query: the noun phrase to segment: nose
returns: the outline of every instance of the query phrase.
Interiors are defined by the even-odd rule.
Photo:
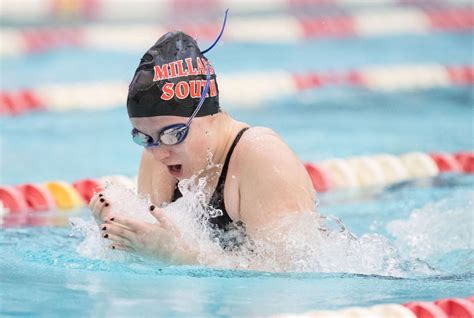
[[[147,151],[151,153],[154,159],[161,162],[166,159],[170,157],[171,152],[167,148],[166,146],[161,145],[157,147],[150,147],[146,148]]]

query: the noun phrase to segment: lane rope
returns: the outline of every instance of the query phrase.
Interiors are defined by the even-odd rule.
[[[332,86],[351,86],[369,90],[386,92],[429,89],[439,87],[449,87],[461,85],[474,86],[474,65],[464,65],[452,66],[432,64],[397,65],[369,67],[357,70],[322,72],[292,73],[285,71],[269,71],[265,73],[253,73],[221,74],[219,81],[220,97],[223,103],[230,107],[251,108],[260,107],[269,101],[287,96],[295,95],[306,90],[312,90]],[[45,85],[34,88],[9,91],[0,90],[0,116],[17,115],[34,111],[45,110],[51,111],[86,110],[95,110],[108,109],[122,106],[127,94],[127,83],[101,82],[90,82],[86,83]],[[242,96],[241,91],[248,92]],[[247,89],[252,86],[252,90]]]
[[[423,35],[439,31],[460,32],[471,31],[474,27],[474,9],[470,6],[426,9],[405,7],[366,9],[357,10],[347,15],[314,17],[299,17],[288,14],[261,15],[245,17],[236,16],[228,22],[229,26],[222,40],[229,42],[282,43],[291,43],[321,38],[389,36],[403,34],[418,34]],[[177,27],[176,25],[137,24],[127,25],[120,25],[114,24],[93,24],[82,27],[66,27],[2,28],[1,33],[0,56],[18,56],[37,53],[65,47],[74,47],[141,52],[155,42],[157,36]],[[221,28],[221,23],[217,21],[212,23],[179,25],[179,29],[202,40],[212,41]],[[141,6],[135,6],[133,12]],[[150,6],[143,6],[146,10]]]
[[[461,298],[449,298],[437,300],[432,302],[426,301],[416,301],[404,304],[385,304],[368,307],[351,307],[339,310],[323,311],[312,311],[300,314],[281,314],[272,316],[272,318],[308,318],[312,317],[325,318],[357,318],[361,317],[368,318],[376,318],[380,317],[389,318],[474,318],[474,295],[465,299]]]
[[[434,177],[442,173],[459,173],[474,174],[474,151],[462,151],[453,154],[445,153],[432,153],[412,152],[397,156],[386,154],[378,154],[370,156],[360,156],[343,159],[339,158],[330,159],[304,165],[316,191],[323,192],[352,189],[364,189],[368,187],[382,187],[404,181]],[[71,183],[63,181],[49,181],[39,184],[29,183],[15,186],[7,185],[0,185],[0,202],[2,202],[0,214],[32,212],[37,212],[57,209],[64,212],[71,211],[82,207],[87,204],[96,191],[98,192],[109,184],[118,184],[136,191],[137,179],[121,175],[111,175],[106,177],[81,179]]]

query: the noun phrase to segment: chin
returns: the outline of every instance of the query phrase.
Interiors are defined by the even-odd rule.
[[[188,171],[183,171],[182,175],[176,179],[180,180],[179,181],[186,179],[189,179],[194,175]]]

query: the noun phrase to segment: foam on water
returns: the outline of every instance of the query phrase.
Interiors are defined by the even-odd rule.
[[[425,260],[445,254],[455,250],[461,250],[474,251],[474,217],[473,213],[474,209],[474,191],[463,191],[454,194],[450,197],[437,202],[431,203],[419,209],[412,211],[408,219],[397,220],[390,222],[387,226],[388,232],[395,237],[395,246],[407,256],[411,258],[416,258]]]
[[[181,242],[197,251],[197,260],[200,265],[216,268],[235,269],[245,269],[274,272],[338,272],[403,277],[422,275],[441,274],[427,263],[429,257],[435,254],[441,255],[458,249],[473,250],[472,217],[468,210],[472,209],[473,193],[469,195],[468,205],[466,199],[446,200],[430,204],[419,210],[412,211],[408,219],[392,221],[388,226],[389,232],[396,237],[394,242],[379,234],[368,234],[358,237],[351,233],[339,219],[333,216],[320,216],[315,210],[310,213],[296,213],[272,223],[259,230],[252,241],[245,237],[240,238],[242,245],[237,249],[224,251],[221,247],[219,241],[208,226],[209,212],[205,209],[209,195],[206,191],[206,178],[194,178],[180,182],[179,186],[183,196],[175,202],[163,206],[163,213],[175,226],[181,237]],[[109,249],[111,242],[104,241],[94,219],[72,219],[73,230],[82,233],[84,239],[77,249],[78,253],[85,257],[96,259],[121,260],[138,260],[138,256]],[[148,210],[151,201],[146,197],[139,197],[134,192],[119,185],[110,185],[104,190],[104,194],[113,205],[113,213],[125,215],[150,223],[157,223]],[[213,211],[214,217],[223,211]],[[458,202],[458,207],[452,202]]]

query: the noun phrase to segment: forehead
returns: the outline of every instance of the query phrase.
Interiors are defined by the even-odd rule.
[[[156,116],[152,117],[130,118],[131,124],[132,122],[133,127],[143,132],[155,132],[160,129],[167,126],[180,123],[187,123],[188,118],[184,117],[174,116]]]

